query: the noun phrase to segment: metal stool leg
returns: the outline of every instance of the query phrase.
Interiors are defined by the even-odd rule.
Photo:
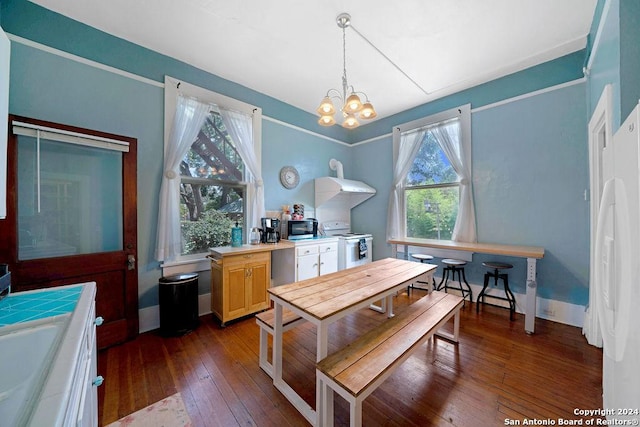
[[[489,283],[489,279],[491,275],[490,273],[485,273],[484,278],[484,284],[482,289],[480,293],[477,298],[476,305],[476,312],[479,313],[480,300],[482,299],[482,303],[484,304],[485,300],[484,295]]]
[[[450,267],[446,267],[444,268],[443,269],[443,273],[442,278],[436,289],[437,290],[439,291],[440,290],[444,287],[445,292],[446,292],[446,289]]]
[[[470,286],[467,281],[464,268],[461,268],[462,276],[464,283],[466,284],[467,290],[469,294],[469,298],[470,302],[473,302],[472,290],[471,290]],[[463,291],[463,298],[465,297]]]
[[[510,311],[510,320],[513,320],[514,315],[516,307],[516,302],[515,297],[510,289],[508,282],[508,276],[507,274],[503,274],[501,278],[503,279],[504,285],[505,294],[509,303]]]

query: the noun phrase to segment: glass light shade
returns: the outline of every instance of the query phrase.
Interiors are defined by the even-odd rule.
[[[344,120],[342,124],[343,127],[349,129],[353,129],[359,126],[359,123],[354,115],[347,115]]]
[[[323,115],[319,118],[318,123],[322,126],[331,126],[335,124],[336,122],[333,116],[331,115]]]
[[[331,100],[328,96],[327,96],[323,98],[323,99],[317,110],[317,111],[321,116],[326,115],[333,115],[335,112],[335,108]]]
[[[347,99],[344,107],[347,112],[352,113],[360,111],[362,108],[362,103],[359,97],[354,93],[352,93]]]
[[[370,102],[366,102],[363,106],[363,107],[359,114],[362,119],[370,119],[374,118],[378,115]]]

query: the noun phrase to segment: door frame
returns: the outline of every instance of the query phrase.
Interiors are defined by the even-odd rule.
[[[602,152],[612,140],[613,135],[612,128],[612,93],[613,89],[611,84],[607,84],[604,88],[588,124],[589,175],[590,185],[590,251],[589,284],[589,304],[585,312],[585,318],[583,332],[589,344],[602,348],[602,336],[597,311],[598,298],[596,290],[595,279],[595,240],[597,224],[600,207],[602,174]]]
[[[91,274],[106,274],[110,271],[122,269],[124,283],[124,318],[109,326],[109,319],[105,319],[105,324],[97,330],[98,334],[99,347],[104,347],[133,338],[139,333],[138,305],[137,239],[137,139],[129,137],[83,128],[13,115],[9,115],[8,122],[7,175],[7,218],[0,221],[0,260],[8,264],[12,275],[12,292],[16,292],[91,281]],[[60,258],[47,258],[20,261],[18,257],[17,188],[17,137],[12,130],[13,120],[21,122],[88,135],[123,141],[129,143],[129,151],[123,154],[122,168],[123,198],[122,202],[123,228],[123,250],[88,254],[73,255],[65,258],[65,272],[60,271]],[[132,269],[123,268],[131,255],[135,261]],[[98,289],[97,305],[101,296]]]

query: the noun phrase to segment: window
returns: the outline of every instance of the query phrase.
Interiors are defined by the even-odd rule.
[[[454,240],[476,242],[475,215],[472,193],[471,171],[470,106],[467,105],[395,127],[393,131],[394,157],[394,189],[390,197],[390,208],[388,218],[387,239],[412,238]]]
[[[264,196],[261,167],[261,109],[245,103],[166,76],[165,81],[165,130],[164,165],[158,214],[158,228],[156,252],[156,259],[164,262],[166,267],[196,263],[203,259],[209,247],[228,245],[232,228],[236,221],[243,227],[245,242],[247,227],[258,223],[260,217],[264,216]]]
[[[459,200],[459,178],[436,138],[433,132],[426,131],[422,139],[419,149],[405,180],[406,230],[406,237],[451,240],[451,238],[457,217]],[[451,126],[459,126],[459,119],[448,124]]]
[[[225,127],[220,113],[211,111],[205,122],[188,152],[183,159],[180,166],[180,227],[183,244],[182,255],[208,252],[209,247],[223,246],[230,244],[231,228],[235,223],[244,224],[246,194],[245,171],[244,163]]]

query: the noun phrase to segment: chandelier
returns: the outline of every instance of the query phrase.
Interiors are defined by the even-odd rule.
[[[336,89],[329,89],[326,94],[317,110],[320,116],[318,123],[323,126],[331,126],[337,123],[334,117],[337,111],[334,106],[332,99],[338,99],[341,107],[339,116],[342,115],[342,126],[349,129],[355,128],[359,125],[358,118],[365,120],[371,119],[377,116],[376,112],[365,93],[357,91],[347,83],[346,60],[346,28],[351,26],[350,15],[345,12],[337,16],[336,20],[338,27],[342,29],[343,35],[343,61],[342,92]],[[365,99],[364,104],[358,94],[363,95]]]

